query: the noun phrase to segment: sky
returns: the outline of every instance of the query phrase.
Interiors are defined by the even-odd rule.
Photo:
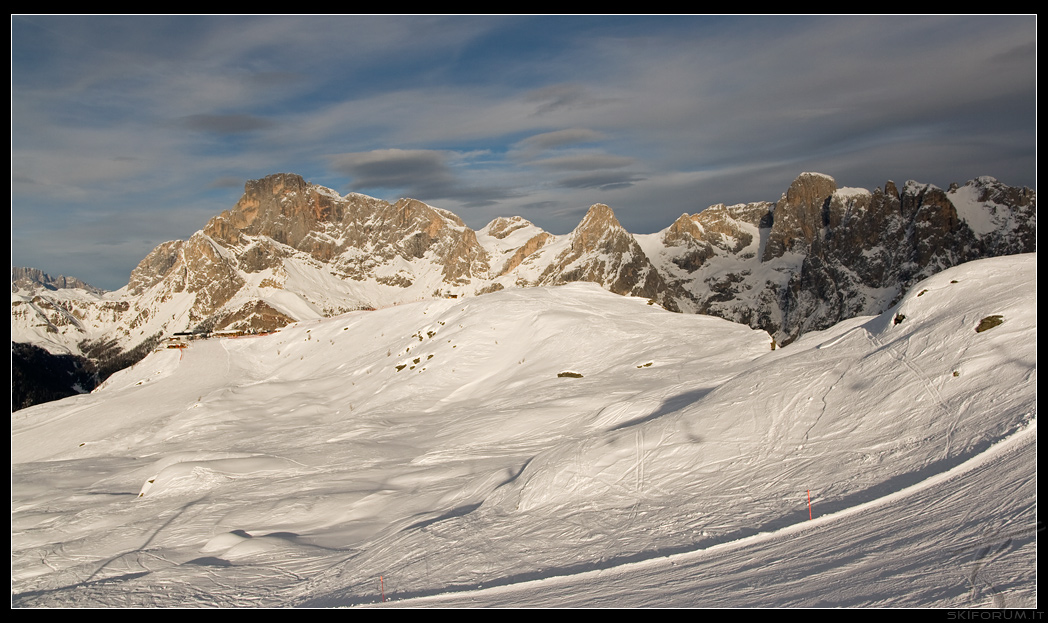
[[[136,264],[160,242],[187,238],[239,199],[246,181],[285,171],[343,193],[359,192],[389,201],[408,196],[454,212],[476,230],[497,216],[521,215],[554,235],[570,232],[593,203],[607,203],[629,232],[652,233],[713,204],[777,200],[801,171],[831,174],[840,186],[873,188],[910,179],[943,187],[988,174],[1007,184],[1036,188],[1036,16],[159,16],[12,16],[12,20],[12,264],[79,278],[105,290],[123,287]]]

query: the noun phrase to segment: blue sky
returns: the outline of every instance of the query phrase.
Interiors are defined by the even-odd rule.
[[[389,200],[409,196],[455,212],[476,230],[496,216],[521,215],[554,234],[568,233],[592,203],[607,203],[630,231],[646,234],[663,229],[682,213],[695,213],[712,204],[777,200],[798,173],[814,170],[834,176],[839,185],[870,188],[911,179],[944,187],[983,175],[1036,189],[1036,16],[823,17],[637,16],[590,17],[494,16],[57,17],[12,15],[12,264],[77,277],[104,289],[122,288],[135,265],[159,242],[187,238],[237,201],[247,180],[288,171],[343,193],[354,191]]]

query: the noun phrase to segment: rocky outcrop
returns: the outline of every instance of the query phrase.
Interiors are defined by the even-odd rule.
[[[557,255],[539,278],[538,285],[553,285],[581,281],[598,283],[610,291],[619,294],[643,297],[656,300],[668,309],[677,310],[676,300],[656,269],[651,263],[633,236],[623,228],[610,208],[603,204],[594,204],[589,210],[579,225],[569,234],[569,246]]]
[[[797,250],[803,253],[813,242],[826,225],[826,213],[830,198],[836,190],[836,181],[831,177],[816,173],[803,173],[794,180],[786,192],[775,206],[772,227],[761,259],[765,262],[780,257],[787,252]]]
[[[487,227],[488,235],[500,240],[507,238],[512,233],[532,226],[532,223],[521,217],[516,216],[510,217],[498,217],[491,222]]]
[[[228,245],[235,245],[240,242],[240,235],[263,235],[283,244],[301,249],[305,240],[318,230],[318,223],[336,222],[342,218],[343,199],[328,189],[310,184],[298,175],[283,173],[247,182],[244,194],[233,209],[213,218],[204,229],[205,234],[218,242]]]
[[[528,257],[532,256],[536,252],[554,239],[554,236],[546,232],[541,232],[530,238],[507,259],[503,266],[494,276],[499,276],[511,273]]]
[[[682,214],[663,234],[662,241],[665,246],[679,250],[674,255],[673,263],[682,270],[691,273],[701,268],[707,260],[719,253],[741,254],[754,243],[755,235],[761,227],[770,228],[773,203],[760,202],[734,205],[715,204],[695,215]]]
[[[131,273],[128,288],[129,293],[136,296],[140,295],[161,281],[172,269],[179,260],[180,254],[185,241],[169,241],[159,245],[145,257]]]
[[[470,229],[455,215],[445,210],[437,209],[414,199],[403,199],[384,211],[389,216],[384,220],[390,227],[373,230],[377,237],[372,241],[364,241],[365,246],[379,246],[397,250],[404,259],[420,259],[428,257],[440,266],[444,282],[455,285],[468,284],[473,276],[486,276],[489,269],[487,254],[477,241],[475,233]]]
[[[895,302],[912,284],[946,268],[983,257],[1035,251],[1036,222],[1035,192],[1006,187],[992,178],[981,178],[947,191],[910,181],[900,190],[889,180],[883,189],[838,188],[834,179],[823,174],[801,173],[776,204],[749,204],[727,208],[715,205],[695,216],[683,216],[662,235],[666,248],[676,248],[672,266],[659,266],[666,273],[672,273],[699,312],[716,315],[769,331],[780,344],[787,344],[806,332],[826,328],[848,317],[878,313]],[[713,257],[719,258],[715,269],[707,265]]]
[[[262,332],[275,330],[293,323],[296,319],[275,309],[261,300],[254,300],[237,309],[220,315],[216,317],[213,324],[222,329],[230,330]]]
[[[167,242],[157,247],[133,271],[128,291],[135,299],[133,303],[134,315],[128,322],[128,328],[136,329],[150,323],[162,303],[181,293],[187,293],[191,301],[185,320],[176,330],[185,330],[213,315],[235,296],[245,284],[234,259],[222,251],[217,242],[201,231],[186,241]]]
[[[62,275],[52,276],[38,269],[26,267],[12,267],[12,292],[25,291],[32,291],[39,288],[43,288],[47,290],[68,289],[79,289],[100,295],[104,290],[92,286],[74,277],[67,277]]]

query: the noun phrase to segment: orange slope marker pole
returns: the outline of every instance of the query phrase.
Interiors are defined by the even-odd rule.
[[[807,492],[808,496],[809,517],[809,520],[812,520],[811,499],[810,494],[810,490],[809,488]]]

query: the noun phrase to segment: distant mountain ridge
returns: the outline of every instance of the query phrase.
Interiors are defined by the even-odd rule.
[[[91,286],[77,278],[60,275],[52,276],[38,269],[26,267],[12,267],[12,293],[22,290],[30,291],[42,286],[45,290],[72,289],[82,289],[97,294],[103,294],[105,290]]]
[[[838,188],[833,178],[815,172],[800,174],[778,201],[711,207],[696,215],[684,215],[645,246],[654,257],[664,259],[657,265],[686,301],[681,309],[719,316],[769,331],[781,345],[789,343],[805,332],[827,328],[846,318],[879,313],[899,299],[910,285],[943,269],[980,258],[1036,251],[1036,198],[1034,190],[1007,186],[990,177],[981,177],[945,191],[928,184],[908,181],[900,191],[890,180],[883,189]]]
[[[242,199],[188,239],[159,244],[132,272],[127,287],[106,294],[75,280],[32,281],[27,269],[12,269],[12,340],[72,354],[124,353],[149,347],[167,334],[196,329],[274,329],[296,321],[434,297],[465,297],[502,289],[589,281],[618,294],[645,297],[670,310],[714,315],[765,330],[784,346],[807,331],[825,328],[852,316],[879,313],[896,301],[911,284],[948,267],[983,257],[1031,252],[1036,250],[1036,196],[1032,189],[1009,187],[988,176],[945,190],[911,181],[899,188],[891,181],[873,191],[838,187],[833,177],[817,173],[801,173],[777,201],[712,206],[694,215],[684,214],[660,233],[641,235],[627,233],[608,205],[594,204],[571,234],[554,236],[520,217],[500,217],[475,232],[450,212],[410,198],[391,203],[356,193],[345,195],[283,172],[246,183]]]

